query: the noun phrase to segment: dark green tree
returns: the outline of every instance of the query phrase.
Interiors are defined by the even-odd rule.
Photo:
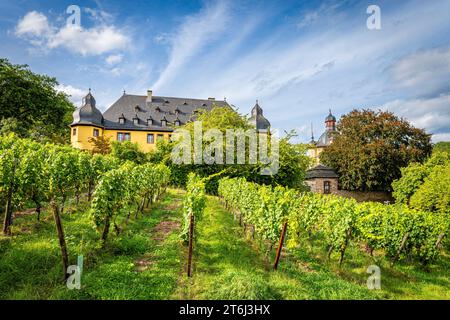
[[[58,84],[55,78],[50,77],[46,75],[40,75],[32,72],[27,65],[14,65],[5,59],[0,59],[0,133],[5,134],[12,132],[21,137],[31,137],[37,140],[44,141],[67,142],[69,139],[69,133],[68,126],[72,119],[71,115],[74,110],[74,106],[68,99],[66,94],[59,92],[55,89]]]
[[[424,130],[413,127],[409,122],[396,116],[390,112],[366,110],[354,110],[342,117],[337,126],[337,132],[334,137],[333,143],[321,153],[320,158],[322,163],[334,168],[339,175],[340,186],[347,190],[372,191],[391,191],[391,185],[393,181],[401,176],[400,168],[405,167],[412,162],[422,162],[430,155],[432,148],[430,137]]]

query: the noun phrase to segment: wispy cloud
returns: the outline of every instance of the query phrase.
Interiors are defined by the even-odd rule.
[[[388,110],[411,121],[414,125],[420,128],[426,128],[429,132],[434,134],[438,137],[445,133],[449,133],[450,113],[450,94],[444,94],[439,96],[431,98],[404,100],[397,100],[386,103],[380,108],[383,110]]]
[[[225,29],[228,21],[228,2],[224,1],[218,1],[218,2],[206,5],[204,9],[194,15],[187,17],[178,30],[170,39],[170,53],[167,65],[153,86],[155,90],[159,89],[176,76],[177,73],[183,65],[187,63],[190,58],[200,51],[207,45],[209,41],[220,35]]]
[[[395,86],[411,90],[417,95],[428,94],[433,94],[445,89],[450,89],[450,47],[445,47],[426,50],[424,50],[407,56],[396,62],[392,67],[391,71],[393,79],[393,83]]]

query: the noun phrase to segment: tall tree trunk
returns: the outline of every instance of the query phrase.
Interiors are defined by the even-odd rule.
[[[64,233],[60,215],[59,208],[55,200],[54,199],[51,201],[51,205],[54,218],[57,231],[58,238],[61,251],[62,261],[63,267],[64,279],[67,279],[68,275],[67,274],[67,270],[69,262],[68,261],[68,255]]]

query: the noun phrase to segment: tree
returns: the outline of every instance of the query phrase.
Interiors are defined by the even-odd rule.
[[[69,131],[67,128],[72,119],[71,117],[74,107],[68,99],[66,94],[59,92],[55,89],[58,84],[55,78],[44,75],[35,74],[25,65],[15,65],[11,64],[5,59],[0,59],[0,131],[4,134],[10,132],[14,132],[20,136],[25,137],[31,137],[43,141],[51,140],[60,142],[69,140]]]
[[[391,185],[393,181],[401,176],[400,168],[405,167],[412,162],[422,162],[430,155],[432,148],[429,135],[423,130],[414,127],[404,119],[400,119],[391,112],[364,110],[354,110],[342,117],[337,126],[337,132],[334,137],[333,143],[321,153],[320,158],[322,163],[334,168],[339,175],[339,181],[342,188],[348,190],[371,191],[391,191]]]
[[[45,172],[49,182],[49,192],[50,204],[55,222],[61,253],[63,268],[64,278],[67,278],[67,270],[69,261],[68,254],[63,227],[61,219],[61,215],[63,211],[65,201],[68,195],[75,190],[76,181],[79,177],[77,170],[78,166],[76,165],[78,158],[76,151],[75,151],[69,147],[49,146],[48,151],[50,155],[47,160],[46,165]]]
[[[108,138],[103,135],[101,136],[88,138],[88,142],[92,144],[93,146],[92,153],[105,155],[110,153],[111,151],[111,147],[110,138]]]
[[[433,152],[446,152],[446,153],[450,154],[450,142],[437,142],[433,147]]]
[[[259,160],[254,164],[249,164],[249,143],[246,143],[245,154],[245,164],[237,164],[236,160],[238,151],[236,141],[234,146],[234,164],[229,164],[225,163],[178,165],[170,163],[170,155],[172,148],[176,143],[166,143],[163,150],[158,147],[157,151],[150,153],[149,159],[163,161],[171,166],[172,180],[175,184],[184,185],[190,172],[194,172],[202,177],[217,175],[206,181],[206,189],[208,193],[217,193],[218,181],[222,176],[239,177],[244,177],[249,181],[273,185],[281,185],[299,188],[303,188],[303,183],[306,171],[309,164],[309,159],[306,155],[306,146],[289,143],[294,133],[290,133],[285,137],[278,139],[279,149],[279,165],[278,172],[273,175],[260,175],[261,168],[268,166]],[[215,107],[209,111],[200,111],[196,116],[196,120],[202,122],[202,127],[203,133],[210,129],[218,130],[224,138],[228,129],[245,131],[253,128],[244,115],[240,115],[234,108]],[[192,142],[194,135],[194,123],[189,121],[182,129],[187,129],[190,133]],[[221,144],[224,151],[223,157],[224,163],[227,156],[226,151],[225,138]],[[267,133],[267,139],[269,143],[268,151],[270,151],[271,133]],[[210,144],[203,139],[203,147],[204,149]],[[260,134],[257,139],[261,139],[264,134]]]
[[[433,151],[432,155],[424,164],[416,163],[412,163],[407,167],[401,169],[401,176],[402,177],[392,182],[393,195],[397,202],[405,204],[409,204],[411,198],[418,190],[422,185],[427,177],[432,173],[437,166],[443,166],[450,163],[450,154],[443,152],[439,152]]]
[[[113,141],[111,144],[111,155],[116,158],[124,162],[127,161],[131,161],[137,164],[143,164],[146,160],[146,156],[144,152],[140,150],[139,145],[135,143],[128,141],[121,142],[117,141]]]

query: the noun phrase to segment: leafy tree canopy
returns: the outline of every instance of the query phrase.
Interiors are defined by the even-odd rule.
[[[12,132],[16,133],[20,137],[31,137],[37,140],[44,141],[52,140],[58,142],[68,141],[69,137],[69,133],[68,126],[72,119],[72,113],[75,109],[72,103],[68,99],[67,95],[56,90],[55,88],[58,84],[55,78],[50,77],[46,75],[40,75],[32,72],[27,65],[13,65],[6,59],[0,59],[0,134],[6,134]]]
[[[413,163],[406,167],[401,169],[402,175],[400,179],[394,181],[392,185],[394,190],[393,195],[397,201],[408,205],[413,208],[422,210],[447,212],[450,205],[450,175],[450,154],[443,152],[433,152],[432,156],[423,164],[417,163]]]
[[[260,174],[262,163],[252,164],[228,164],[175,165],[170,162],[170,154],[175,143],[160,142],[156,151],[150,153],[149,156],[150,161],[161,162],[171,166],[172,180],[175,184],[184,185],[189,172],[194,172],[203,177],[216,174],[220,172],[223,173],[207,181],[206,190],[211,193],[217,193],[218,179],[224,176],[233,176],[245,177],[250,181],[267,184],[276,185],[281,185],[299,188],[304,188],[303,184],[305,173],[310,161],[306,154],[306,146],[299,144],[293,144],[289,142],[294,133],[290,133],[279,140],[279,168],[278,173],[272,176]],[[197,114],[197,120],[202,122],[202,127],[204,131],[210,129],[217,129],[224,133],[227,129],[244,130],[253,128],[245,116],[240,115],[237,111],[231,108],[216,107],[209,111],[202,111]],[[182,128],[190,131],[192,138],[194,135],[194,122],[189,122]],[[248,153],[248,142],[247,140],[246,153]],[[223,151],[227,150],[224,146]]]
[[[435,144],[433,148],[433,152],[445,152],[449,154],[450,154],[450,142],[446,142],[442,141],[444,142],[439,142]]]
[[[365,191],[391,191],[391,185],[393,181],[401,176],[400,168],[405,167],[412,162],[422,162],[430,155],[432,148],[430,137],[424,130],[413,127],[410,123],[389,112],[366,110],[354,110],[342,117],[337,125],[337,133],[331,146],[325,149],[320,156],[321,162],[336,169],[340,177],[340,184],[343,189]]]
[[[146,160],[146,154],[142,151],[140,149],[138,144],[128,141],[121,142],[117,141],[111,141],[111,155],[116,158],[124,162],[127,161],[131,161],[137,164],[143,164]]]

